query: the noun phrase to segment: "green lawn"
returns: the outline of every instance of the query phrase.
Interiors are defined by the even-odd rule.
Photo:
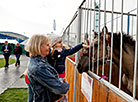
[[[13,88],[9,88],[9,89],[4,92],[4,93],[0,95],[0,102],[27,102],[28,96],[28,89],[23,88],[25,89],[21,88],[19,89]],[[5,63],[5,62],[4,58],[0,58],[0,68],[4,67]],[[16,60],[14,59],[9,59],[9,64],[12,64],[16,62]],[[24,77],[23,75],[22,77]]]
[[[28,96],[28,89],[24,89],[20,88],[22,89],[10,88],[9,89],[4,92],[4,93],[0,95],[0,102],[27,102]]]
[[[5,65],[5,59],[4,58],[0,58],[0,68],[4,67]],[[15,59],[11,59],[10,57],[9,62],[9,64],[12,64],[16,62],[16,60]]]
[[[25,78],[25,76],[23,75],[19,78]]]

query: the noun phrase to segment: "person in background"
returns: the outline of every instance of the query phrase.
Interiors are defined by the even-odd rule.
[[[5,60],[5,69],[7,69],[9,65],[9,58],[11,54],[12,49],[10,45],[9,46],[8,41],[5,41],[4,45],[2,46],[1,51],[3,51],[3,53]]]
[[[14,53],[16,57],[16,61],[15,66],[17,66],[15,67],[20,66],[20,57],[22,53],[22,48],[21,48],[19,43],[17,43],[15,50],[14,48]]]
[[[55,68],[59,75],[60,80],[63,81],[65,80],[65,61],[66,57],[75,53],[81,49],[82,48],[87,48],[85,49],[89,48],[89,46],[82,43],[79,44],[72,48],[68,49],[64,48],[63,44],[62,43],[62,38],[60,36],[56,37],[54,40],[53,38],[52,45],[51,43],[53,49],[52,50],[51,54],[51,58],[53,61],[52,60],[50,64]],[[64,100],[63,98],[64,102],[65,102],[69,101],[68,100],[65,94]]]
[[[66,94],[69,89],[69,85],[66,81],[62,82],[59,79],[57,71],[48,63],[47,58],[47,57],[49,53],[50,47],[49,42],[49,38],[47,36],[39,34],[37,34],[32,36],[27,44],[25,49],[30,53],[33,55],[30,59],[30,61],[28,67],[28,73],[27,73],[30,84],[34,94],[34,101],[37,102],[54,102],[58,100],[64,96],[64,94]]]

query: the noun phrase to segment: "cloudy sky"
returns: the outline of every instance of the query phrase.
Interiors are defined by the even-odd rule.
[[[37,33],[41,33],[45,34],[48,33],[53,32],[53,22],[54,18],[56,21],[56,31],[54,31],[56,33],[61,33],[61,32],[69,23],[77,9],[83,0],[0,0],[0,31],[10,31],[22,34],[26,34],[25,35],[30,37],[32,34]]]
[[[29,37],[33,34],[36,33],[41,33],[45,34],[50,33],[54,31],[55,33],[60,34],[63,29],[68,25],[77,9],[83,0],[0,0],[0,31],[9,31],[17,33],[23,34]],[[127,12],[133,10],[135,7],[136,9],[136,0],[127,0],[124,4],[124,12]],[[121,0],[115,0],[115,11],[121,11]],[[111,0],[107,0],[107,9],[111,10]],[[56,31],[53,30],[53,22],[54,18],[56,21]],[[102,2],[105,0],[101,0]],[[100,0],[95,0],[98,1]]]

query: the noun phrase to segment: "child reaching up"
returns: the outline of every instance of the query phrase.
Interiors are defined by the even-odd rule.
[[[53,39],[52,44],[51,43],[53,50],[52,48],[51,55],[51,59],[53,60],[51,64],[52,64],[52,65],[57,71],[59,75],[59,78],[61,78],[61,80],[64,79],[65,75],[65,61],[66,57],[75,53],[81,49],[81,48],[85,48],[85,49],[89,48],[89,46],[82,43],[79,44],[72,48],[68,49],[64,48],[64,47],[62,43],[62,39],[59,35],[59,37],[55,37],[57,38]]]

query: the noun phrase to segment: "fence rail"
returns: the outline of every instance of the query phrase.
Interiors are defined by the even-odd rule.
[[[95,56],[97,57],[97,62],[96,67],[97,65],[97,70],[98,71],[94,72],[95,65],[94,67],[93,61],[89,58],[89,73],[93,78],[97,79],[97,77],[101,77],[99,75],[101,72],[99,68],[101,67],[98,60],[99,60],[100,54],[99,50],[101,49],[100,42],[102,39],[103,41],[103,52],[102,59],[103,63],[102,68],[102,74],[100,75],[104,75],[106,73],[105,71],[108,67],[109,69],[109,81],[100,81],[100,83],[104,83],[107,87],[113,91],[124,99],[128,101],[137,101],[136,98],[137,89],[138,87],[136,83],[138,79],[137,78],[137,49],[138,43],[137,39],[138,39],[137,33],[138,25],[138,10],[133,14],[129,12],[130,10],[131,12],[133,8],[133,12],[134,12],[134,8],[138,8],[138,2],[137,0],[133,0],[133,1],[136,5],[136,7],[130,8],[129,11],[126,10],[130,7],[129,2],[131,1],[127,1],[121,0],[122,1],[107,0],[102,1],[100,0],[84,0],[79,7],[68,26],[66,28],[63,32],[63,43],[64,43],[70,46],[74,46],[80,42],[87,42],[86,40],[90,41],[90,46],[93,46],[92,55],[94,60]],[[128,94],[122,91],[122,77],[125,73],[122,73],[122,67],[124,66],[122,60],[123,55],[122,54],[123,50],[122,45],[123,47],[123,36],[124,32],[128,32],[125,34],[129,34],[129,28],[132,32],[132,36],[136,43],[135,44],[135,49],[134,70],[133,83],[132,81],[133,87],[133,97]],[[119,65],[118,80],[119,78],[118,85],[116,85],[116,86],[112,84],[113,68],[114,68],[112,63],[113,61],[113,50],[114,44],[113,39],[113,35],[116,31],[121,33],[120,44],[120,52],[119,56],[120,56],[118,67]],[[105,43],[106,37],[106,31],[103,32],[103,37],[101,40],[101,31],[104,26],[106,26],[111,34],[111,45],[109,50],[108,48],[108,55],[110,55],[110,66],[104,65],[105,59],[105,47],[106,41]],[[94,42],[94,33],[96,32],[98,35],[98,46],[96,50],[95,47],[94,43],[91,45],[91,41],[92,42]],[[74,87],[76,86],[78,78],[77,80],[76,72],[74,72]],[[77,65],[77,60],[80,55],[79,56],[79,52],[75,57],[76,59],[75,65]],[[97,55],[93,55],[95,51],[97,51]],[[75,93],[74,99],[73,101],[75,102],[76,97]],[[88,33],[89,37],[87,39],[86,36]],[[117,12],[119,8],[121,12]],[[89,50],[89,54],[91,54],[91,50]],[[116,7],[121,4],[121,7]],[[90,67],[90,62],[93,65],[91,66]],[[115,2],[119,3],[115,5]],[[124,13],[127,11],[128,12],[129,13]],[[107,6],[107,1],[108,1],[108,5]],[[130,19],[132,19],[131,21],[130,23]],[[128,4],[128,6],[125,5]],[[112,10],[107,10],[110,9]],[[75,87],[74,90],[76,89]]]

